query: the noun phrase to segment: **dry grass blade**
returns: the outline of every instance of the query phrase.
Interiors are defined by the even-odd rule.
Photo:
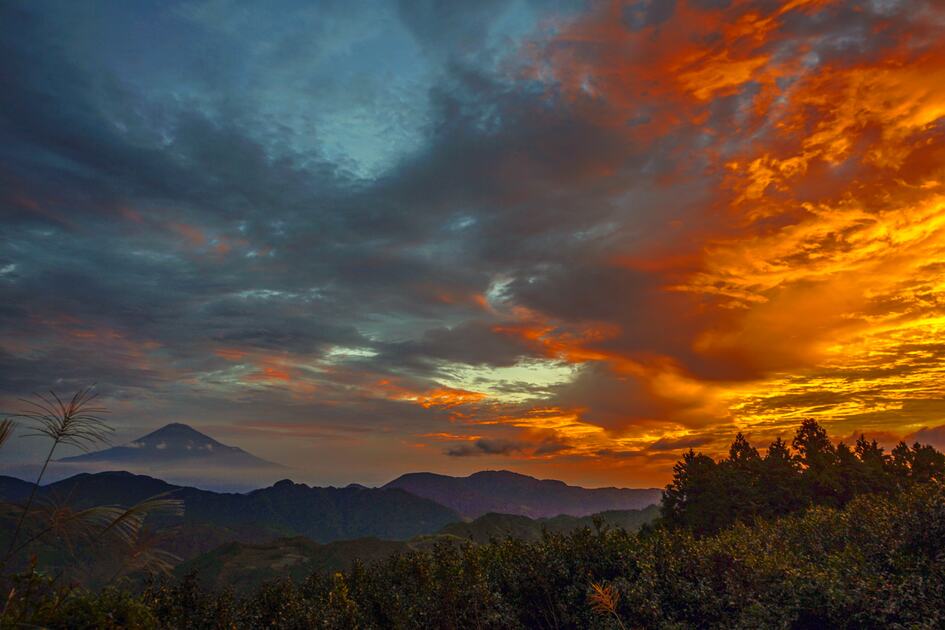
[[[594,611],[599,613],[611,615],[615,620],[621,629],[625,627],[617,611],[617,607],[620,599],[619,592],[611,585],[602,585],[598,583],[591,583],[592,593],[588,594],[588,599],[591,604]]]
[[[113,540],[134,551],[139,545],[139,533],[148,514],[161,512],[173,515],[183,515],[183,501],[165,498],[162,494],[143,501],[129,508],[114,506],[98,506],[75,511],[67,505],[59,504],[40,505],[36,509],[41,525],[37,530],[13,550],[10,554],[16,554],[34,542],[40,540],[47,540],[62,543],[69,547],[73,548],[81,544],[101,544]]]
[[[596,612],[611,613],[615,613],[619,598],[619,594],[614,590],[612,586],[603,586],[597,583],[592,583],[591,586],[593,592],[588,596],[593,608]]]
[[[109,523],[120,515],[120,508],[105,506],[98,506],[72,512],[69,508],[59,508],[55,519],[51,524],[51,531],[59,540],[70,541],[74,544],[95,542],[103,529],[107,527]]]
[[[74,510],[67,505],[55,504],[48,504],[35,507],[36,520],[41,524],[12,553],[17,553],[39,539],[64,544],[70,548],[83,543],[93,543],[110,524],[124,512],[119,507],[101,506],[78,510]]]
[[[165,493],[140,502],[135,505],[121,511],[102,531],[103,535],[114,535],[131,548],[135,545],[142,526],[147,516],[152,513],[163,513],[176,516],[183,515],[183,500],[167,498]]]
[[[112,430],[99,415],[108,412],[102,407],[92,406],[97,395],[92,386],[77,391],[68,403],[64,403],[55,392],[50,391],[48,395],[36,394],[33,400],[20,399],[29,408],[15,417],[22,418],[30,425],[33,432],[26,435],[37,436],[46,436],[52,438],[52,443],[11,537],[7,553],[0,562],[0,572],[5,567],[7,562],[15,552],[24,522],[29,513],[45,473],[59,444],[69,444],[86,451],[98,443],[107,443],[107,434]]]
[[[0,421],[0,447],[11,437],[15,424],[11,419],[8,418]]]
[[[121,569],[121,573],[142,572],[152,574],[162,574],[169,575],[180,562],[182,558],[170,552],[156,547],[162,541],[159,536],[140,536],[138,541],[130,551],[128,558]]]
[[[107,441],[108,435],[112,430],[100,416],[108,412],[104,407],[94,406],[97,394],[89,387],[78,390],[68,402],[63,402],[56,393],[51,391],[47,394],[36,394],[33,399],[20,399],[29,408],[15,417],[24,419],[30,426],[33,431],[25,435],[50,437],[55,444],[64,443],[85,450]]]

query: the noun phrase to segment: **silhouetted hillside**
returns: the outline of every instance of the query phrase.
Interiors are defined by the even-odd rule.
[[[583,517],[561,516],[549,519],[531,519],[525,516],[489,513],[471,522],[458,522],[445,525],[438,534],[420,536],[407,541],[394,541],[366,538],[319,544],[302,537],[283,538],[259,544],[236,542],[225,544],[178,566],[175,572],[180,577],[194,572],[203,585],[219,588],[230,587],[242,591],[257,587],[269,579],[288,577],[300,581],[312,574],[350,570],[356,559],[367,565],[404,552],[431,550],[436,544],[473,542],[477,545],[508,538],[531,542],[541,540],[543,529],[554,534],[568,534],[583,528],[593,528],[595,519],[608,527],[636,531],[643,524],[655,519],[659,512],[657,505],[641,510],[618,511]]]
[[[521,515],[533,518],[550,517],[560,515],[584,516],[609,510],[640,509],[659,502],[661,497],[660,489],[641,489],[607,488],[589,489],[568,485],[558,480],[542,480],[508,471],[482,471],[466,477],[454,477],[430,473],[408,473],[386,484],[384,488],[400,488],[419,496],[426,497],[451,508],[468,518],[475,518],[490,512]]]
[[[45,486],[40,491],[41,496],[79,508],[97,505],[132,505],[154,495],[164,493],[184,501],[184,517],[170,522],[160,521],[161,527],[207,525],[245,532],[252,531],[262,540],[279,536],[302,535],[319,542],[374,536],[386,539],[406,539],[422,534],[435,532],[448,523],[460,520],[457,513],[432,501],[398,489],[312,487],[283,480],[270,487],[243,494],[211,492],[190,487],[176,486],[151,477],[123,472],[106,472],[93,474],[83,474]],[[11,501],[22,499],[22,486],[9,478],[0,478],[0,498]]]
[[[27,498],[29,495],[33,485],[32,483],[13,477],[4,475],[0,475],[0,498],[6,501],[17,502]]]
[[[608,511],[582,517],[563,515],[549,518],[533,519],[519,515],[488,513],[470,522],[459,522],[446,525],[439,533],[451,535],[478,543],[486,543],[493,539],[516,538],[529,541],[540,540],[543,531],[561,534],[569,533],[584,527],[593,528],[598,521],[604,527],[636,531],[644,524],[655,520],[660,514],[659,505],[652,505],[641,510],[628,510]]]
[[[320,544],[301,536],[260,543],[230,542],[178,566],[174,573],[180,576],[194,573],[203,584],[219,588],[229,587],[237,591],[244,592],[274,578],[287,577],[300,582],[313,573],[341,571],[350,569],[355,559],[370,563],[410,549],[409,542],[366,538]]]

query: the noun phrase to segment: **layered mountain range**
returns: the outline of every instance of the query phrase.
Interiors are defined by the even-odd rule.
[[[360,486],[318,488],[283,480],[269,487],[245,493],[220,493],[167,483],[159,479],[121,471],[79,475],[40,487],[37,498],[40,504],[67,506],[76,509],[105,505],[130,506],[157,495],[183,500],[184,516],[152,516],[146,527],[156,535],[157,547],[174,554],[182,561],[177,573],[194,571],[208,583],[248,588],[277,575],[301,577],[315,571],[334,571],[350,567],[354,560],[376,561],[401,552],[426,549],[439,542],[481,544],[490,540],[511,537],[526,540],[538,539],[544,531],[565,533],[584,527],[608,526],[634,530],[659,515],[655,504],[641,510],[614,510],[588,516],[561,515],[551,518],[531,518],[516,514],[488,513],[470,521],[451,508],[396,487],[368,488]],[[0,476],[0,546],[5,545],[22,508],[15,507],[29,496],[33,484],[13,477]],[[40,552],[40,556],[56,561],[54,547]]]
[[[480,471],[467,477],[456,477],[422,472],[406,474],[386,484],[384,488],[399,488],[416,495],[431,499],[458,512],[466,518],[475,518],[490,512],[519,515],[535,518],[545,518],[560,515],[584,516],[610,510],[641,509],[660,501],[661,493],[659,489],[630,489],[613,487],[590,489],[569,485],[557,480],[542,480],[509,471]]]
[[[127,471],[159,478],[178,486],[192,486],[215,491],[242,492],[266,486],[288,475],[291,471],[283,466],[262,459],[240,448],[224,444],[186,424],[172,423],[130,442],[95,452],[60,459],[54,462],[52,478],[64,478],[79,472]],[[464,478],[426,472],[407,473],[387,483],[383,488],[403,490],[415,496],[429,499],[456,512],[465,519],[473,519],[491,512],[539,518],[553,517],[561,514],[583,516],[610,510],[640,509],[660,501],[660,489],[633,489],[612,487],[591,489],[569,485],[557,480],[541,479],[505,470],[477,472]],[[14,471],[14,476],[29,478],[29,475]],[[365,487],[353,483],[348,489]]]
[[[158,522],[161,528],[184,526],[209,526],[228,529],[239,539],[251,534],[251,539],[268,539],[279,536],[303,535],[318,543],[370,536],[388,539],[402,539],[437,531],[447,524],[461,519],[456,512],[431,500],[394,488],[319,488],[283,480],[269,487],[245,493],[222,493],[175,485],[147,476],[123,472],[84,473],[40,488],[39,497],[51,503],[64,503],[79,509],[99,505],[130,506],[159,494],[182,500],[184,504],[184,516]],[[12,477],[0,477],[0,500],[16,502],[27,496],[31,484]]]

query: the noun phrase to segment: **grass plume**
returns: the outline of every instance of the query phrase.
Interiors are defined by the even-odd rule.
[[[94,385],[79,390],[65,403],[53,390],[46,394],[35,394],[33,399],[20,399],[26,406],[25,410],[15,416],[26,423],[31,431],[23,436],[45,436],[52,440],[49,450],[18,521],[2,563],[4,567],[15,552],[23,524],[32,507],[43,477],[59,444],[71,445],[86,451],[96,445],[107,443],[107,437],[112,430],[101,417],[108,410],[94,404],[98,394],[93,391]],[[2,428],[4,441],[8,437],[12,427],[7,423]]]
[[[603,585],[595,582],[591,584],[592,592],[588,595],[588,599],[594,611],[603,614],[607,614],[611,615],[622,630],[626,630],[626,626],[623,623],[617,611],[617,608],[620,598],[619,592],[611,585]]]

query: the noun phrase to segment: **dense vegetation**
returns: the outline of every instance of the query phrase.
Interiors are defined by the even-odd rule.
[[[398,555],[371,566],[331,575],[316,573],[300,584],[287,579],[270,583],[244,598],[202,588],[195,579],[157,582],[138,596],[114,587],[97,593],[75,592],[63,596],[37,575],[19,585],[27,595],[13,599],[7,618],[58,626],[86,627],[255,628],[443,628],[792,627],[796,628],[943,627],[945,619],[945,495],[939,483],[919,485],[896,496],[860,495],[842,509],[818,506],[796,515],[749,525],[738,524],[713,536],[696,537],[687,531],[660,528],[642,536],[618,530],[583,529],[569,535],[549,534],[536,543],[510,539],[480,546],[440,544],[431,551]]]
[[[762,456],[740,435],[721,462],[690,451],[676,467],[674,479],[664,492],[663,519],[637,533],[599,523],[567,533],[543,532],[539,539],[502,538],[483,545],[448,539],[339,572],[316,571],[303,580],[276,579],[244,595],[203,585],[195,576],[156,579],[140,590],[123,581],[96,591],[81,590],[33,569],[6,578],[3,624],[35,624],[56,627],[151,628],[689,628],[945,627],[945,457],[930,447],[900,445],[890,453],[861,438],[853,448],[833,444],[818,423],[807,421],[799,429],[790,446],[778,439]]]

